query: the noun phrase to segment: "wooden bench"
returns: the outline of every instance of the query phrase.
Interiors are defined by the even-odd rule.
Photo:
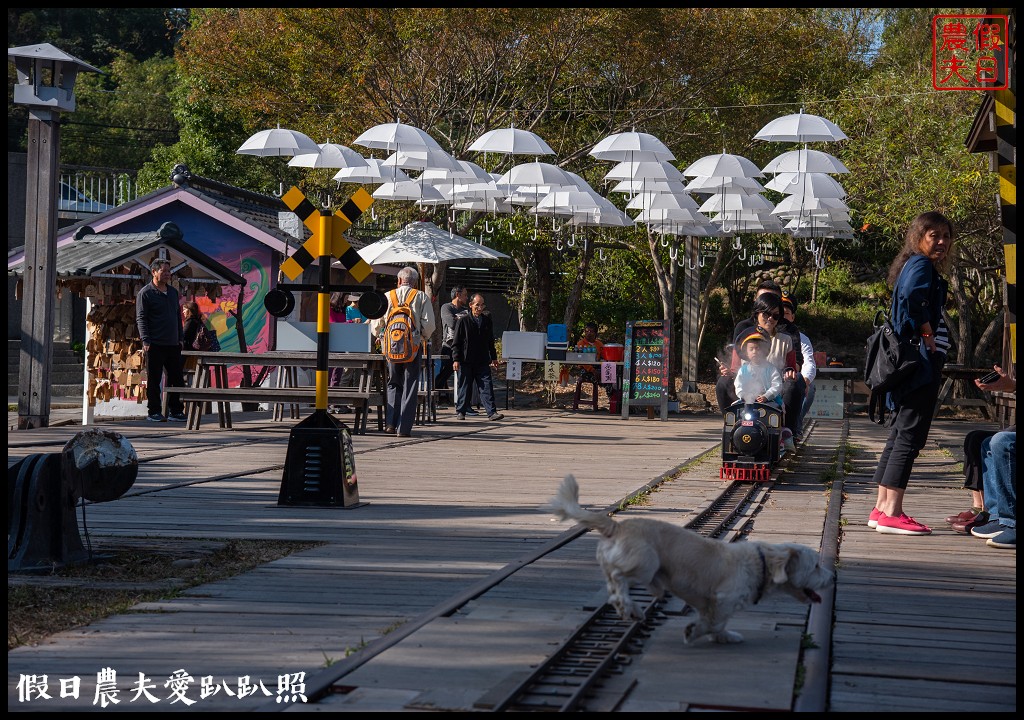
[[[315,366],[315,352],[273,352],[258,354],[186,351],[183,355],[197,357],[197,367],[190,387],[166,387],[167,392],[177,393],[186,406],[187,429],[199,429],[206,403],[216,403],[221,428],[231,428],[231,402],[269,403],[274,407],[273,420],[284,420],[283,405],[290,406],[292,419],[299,417],[299,405],[316,405],[316,390],[315,386],[299,386],[297,368]],[[384,363],[380,355],[368,353],[330,353],[329,365],[347,370],[349,376],[347,385],[328,387],[327,403],[353,406],[355,410],[354,432],[361,434],[366,432],[370,407],[377,407],[378,430],[383,430],[384,382]],[[228,366],[242,364],[275,367],[279,370],[276,387],[228,387]]]

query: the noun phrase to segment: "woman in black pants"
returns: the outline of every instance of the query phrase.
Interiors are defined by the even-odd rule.
[[[890,267],[888,279],[893,288],[891,319],[896,330],[902,337],[918,345],[924,362],[918,372],[887,398],[891,430],[874,476],[879,488],[876,503],[867,524],[883,534],[919,535],[931,534],[930,528],[904,513],[903,500],[915,459],[927,441],[937,400],[948,341],[948,336],[941,313],[946,301],[947,284],[940,274],[950,266],[954,231],[949,220],[939,212],[921,213],[911,222],[903,248]]]

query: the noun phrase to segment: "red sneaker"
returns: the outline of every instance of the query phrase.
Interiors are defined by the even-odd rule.
[[[876,532],[884,534],[915,535],[926,535],[931,533],[931,529],[915,520],[904,513],[898,517],[894,517],[883,514],[879,517]]]
[[[869,528],[876,529],[878,525],[878,520],[884,514],[875,506],[871,511],[869,515],[869,519],[867,525]]]

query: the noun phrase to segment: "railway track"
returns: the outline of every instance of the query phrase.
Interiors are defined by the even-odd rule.
[[[624,622],[609,604],[600,604],[542,663],[513,675],[474,702],[473,709],[482,712],[531,712],[616,711],[636,684],[624,672],[644,650],[644,644],[670,616],[685,616],[693,612],[679,600],[671,597],[658,601],[641,588],[633,588],[630,595],[643,609],[643,619]],[[350,692],[353,688],[345,683],[345,677],[435,618],[451,616],[475,599],[509,579],[517,572],[585,534],[585,530],[578,526],[536,554],[504,569],[425,617],[420,618],[385,642],[363,651],[307,681],[310,703],[332,694]],[[769,483],[730,483],[685,525],[705,536],[727,542],[742,539],[751,520],[770,496],[781,472],[791,472],[800,462],[800,452],[775,469]],[[717,446],[707,453],[717,453]]]

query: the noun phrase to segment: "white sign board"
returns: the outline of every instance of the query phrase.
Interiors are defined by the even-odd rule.
[[[844,419],[845,380],[841,378],[827,378],[819,375],[814,381],[815,391],[814,401],[807,413],[807,418],[830,419]]]
[[[506,380],[521,380],[522,374],[522,361],[517,359],[509,359],[506,363]]]

